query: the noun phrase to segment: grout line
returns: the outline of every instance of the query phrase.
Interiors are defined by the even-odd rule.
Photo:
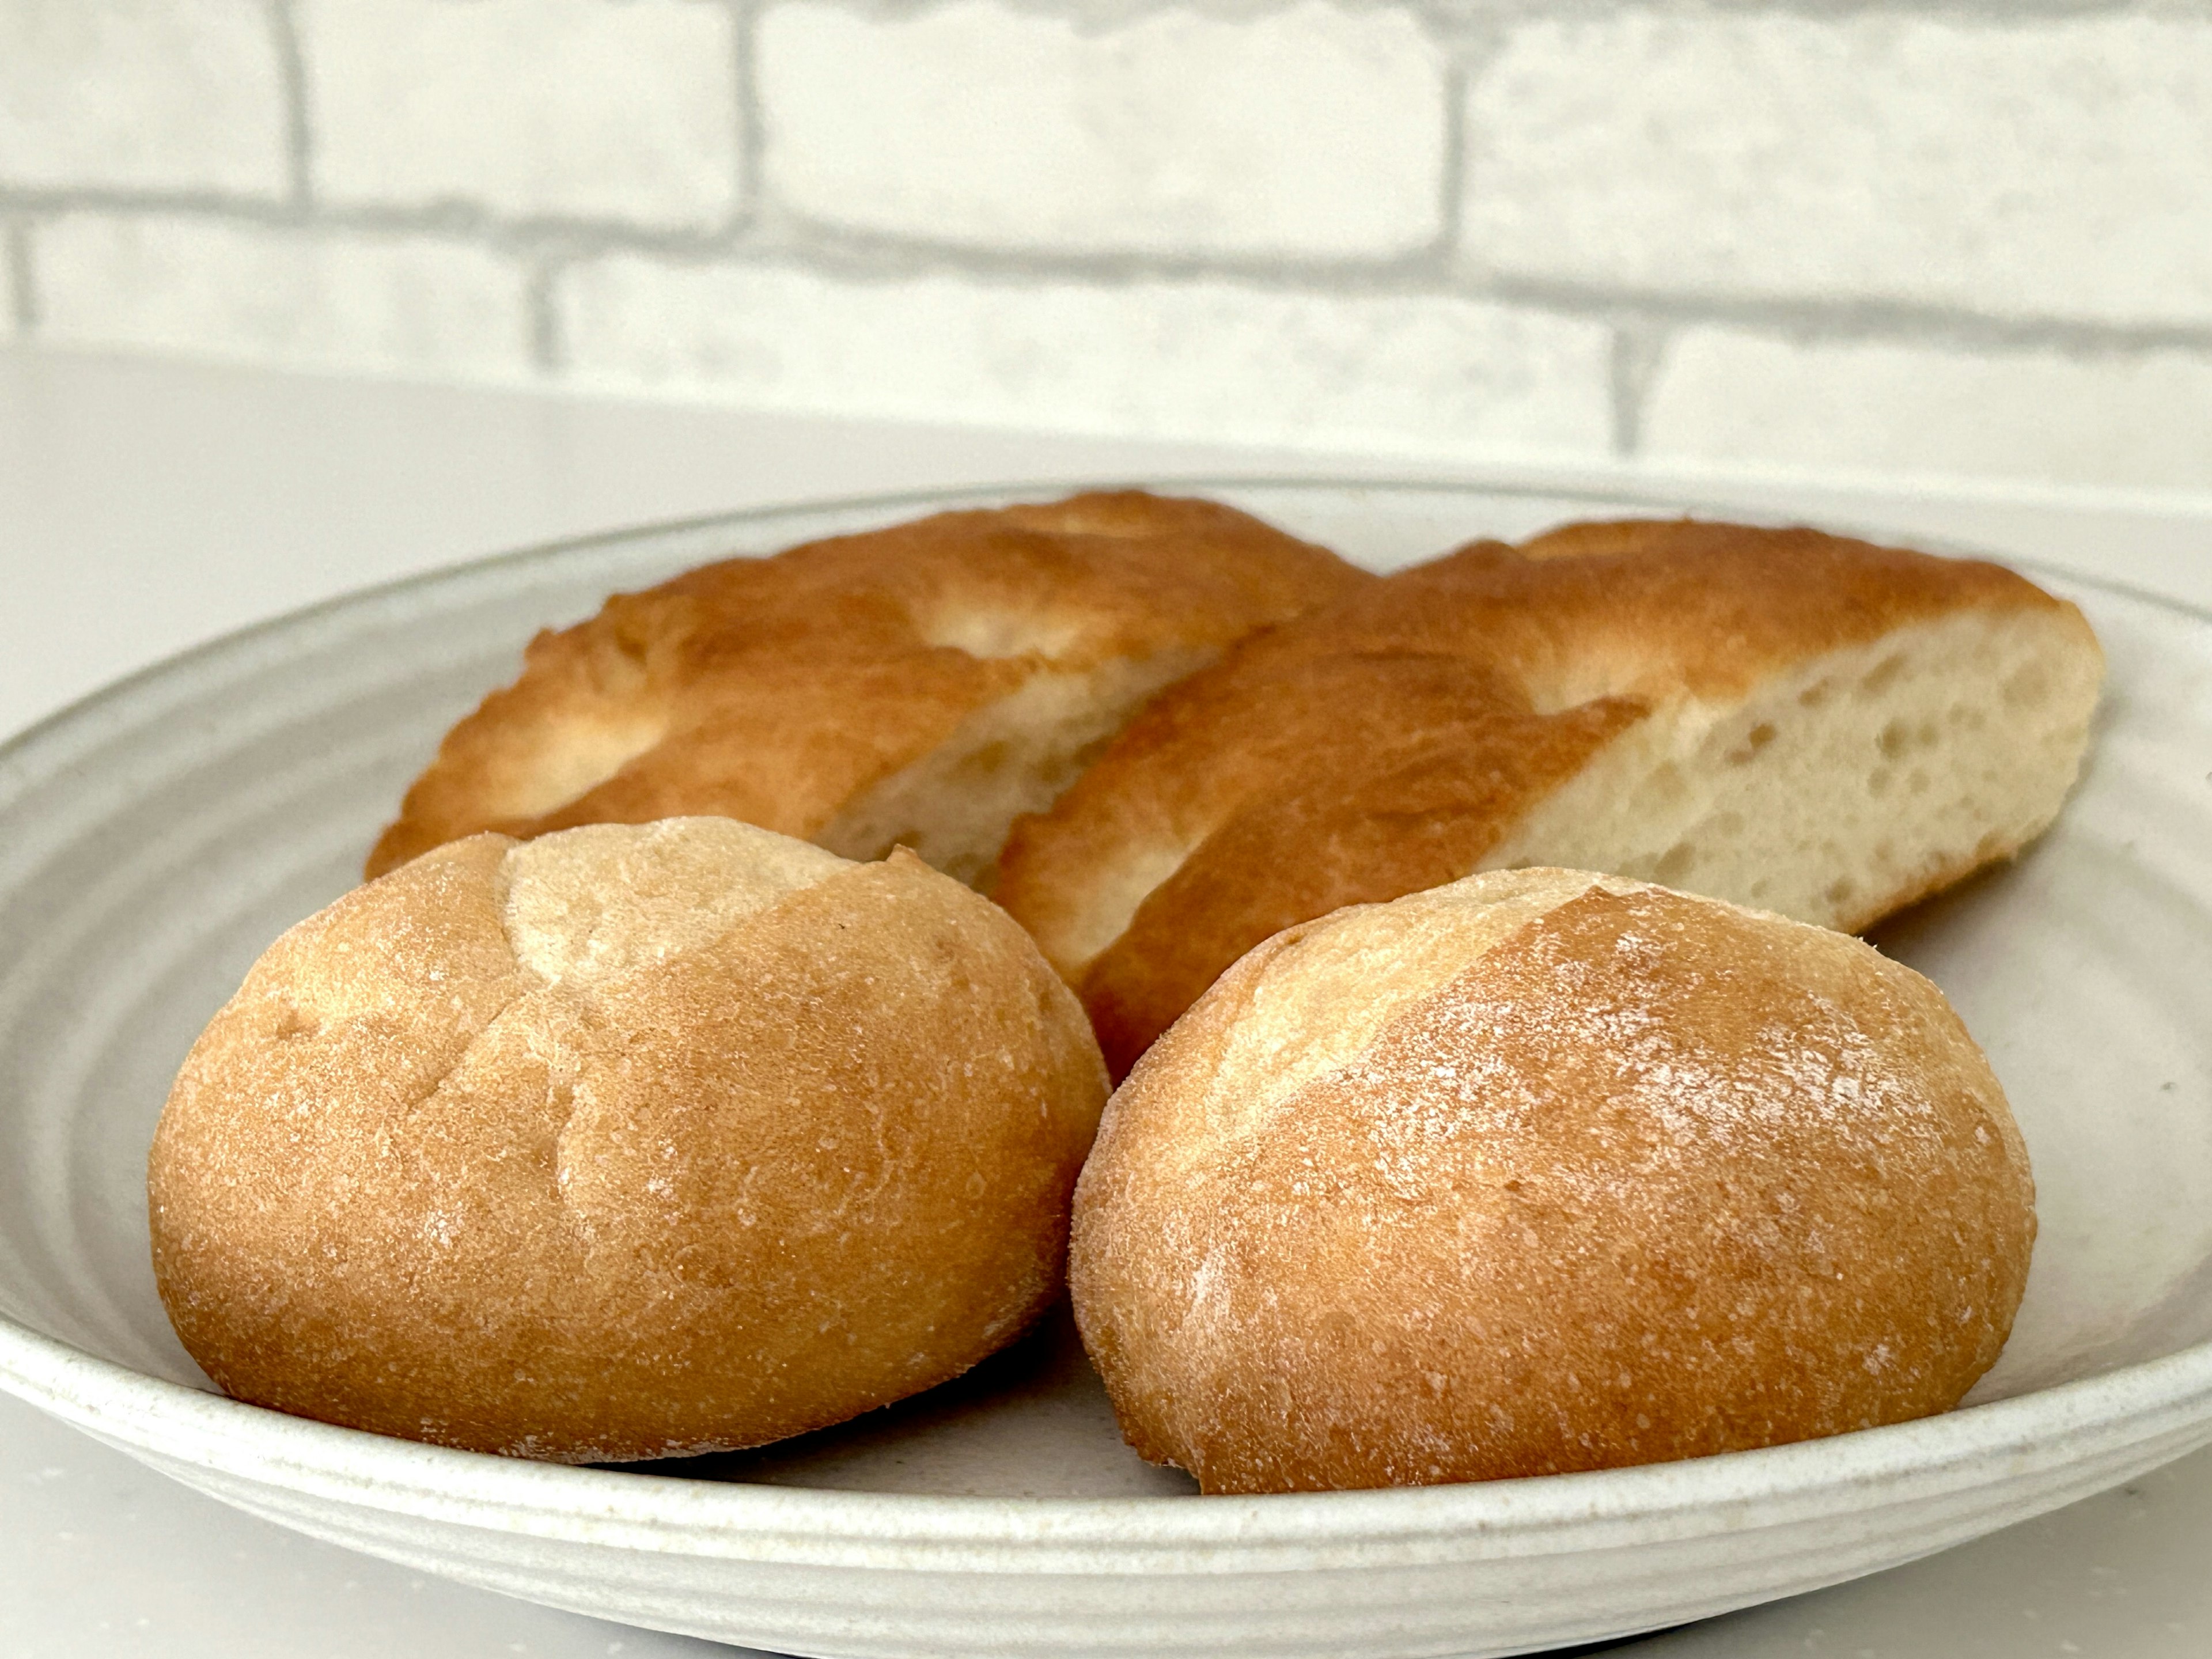
[[[766,131],[759,100],[757,70],[761,6],[757,0],[732,0],[728,9],[732,33],[732,76],[737,144],[735,189],[737,204],[732,228],[739,229],[759,216],[762,203]]]
[[[416,208],[323,207],[307,218],[291,204],[210,191],[0,191],[0,217],[82,210],[125,214],[181,214],[297,230],[431,235],[477,243],[513,258],[565,263],[611,252],[634,252],[681,263],[740,262],[805,270],[834,280],[884,283],[939,273],[980,283],[1063,282],[1104,287],[1204,280],[1341,298],[1425,297],[1511,306],[1619,326],[1625,318],[1652,329],[1698,325],[1732,328],[1803,342],[1882,342],[1970,351],[2044,349],[2077,356],[2124,356],[2172,349],[2212,354],[2212,323],[2109,324],[2051,315],[1994,316],[1958,307],[1893,300],[1770,299],[1455,271],[1432,244],[1397,256],[1344,259],[1125,253],[1055,253],[985,248],[836,231],[760,203],[744,229],[660,229],[557,217],[509,219],[461,200]]]
[[[78,211],[166,214],[185,212],[268,222],[296,222],[297,216],[283,198],[192,187],[170,190],[101,186],[71,188],[19,187],[0,184],[0,211],[54,213]]]
[[[2068,19],[2132,12],[2165,13],[2185,17],[2202,14],[2186,0],[1649,0],[1641,9],[1711,20],[1713,16],[1780,15],[1822,21],[1872,17],[1929,18],[2027,28]],[[1620,0],[1474,0],[1484,14],[1498,21],[1615,18],[1628,7]],[[1468,0],[1425,0],[1448,16],[1461,17],[1473,9]],[[927,4],[933,0],[899,0],[902,4]]]
[[[1438,226],[1436,247],[1439,258],[1449,261],[1461,244],[1463,234],[1462,204],[1467,167],[1465,108],[1469,78],[1467,66],[1455,57],[1448,60],[1443,85],[1443,143]]]
[[[1638,288],[1597,289],[1583,283],[1492,276],[1480,289],[1487,298],[1564,313],[1613,319],[1630,313],[1653,325],[1723,327],[1766,334],[1802,343],[1905,343],[1972,351],[2040,349],[2081,356],[2135,355],[2165,349],[2212,352],[2212,324],[2106,323],[2047,314],[2002,315],[1929,303],[1874,298],[1777,300]]]
[[[112,215],[184,216],[277,228],[428,235],[476,240],[502,252],[632,250],[696,258],[726,254],[738,245],[729,229],[660,229],[611,221],[544,216],[508,217],[461,198],[406,206],[359,204],[315,207],[306,216],[289,200],[208,190],[148,190],[101,187],[61,190],[12,188],[0,184],[0,213],[89,212]]]
[[[1346,299],[1412,296],[1481,301],[1489,296],[1468,290],[1455,276],[1450,252],[1433,231],[1418,244],[1375,254],[1301,257],[1261,253],[1025,250],[912,239],[827,225],[773,205],[742,251],[750,258],[795,265],[846,280],[885,282],[944,275],[980,283],[1063,283],[1110,289],[1150,284],[1214,283]]]
[[[981,276],[1084,280],[1104,284],[1192,277],[1254,280],[1310,287],[1349,283],[1414,292],[1409,279],[1434,278],[1440,267],[1426,246],[1402,254],[1339,258],[1196,254],[1042,252],[921,240],[839,230],[776,210],[769,203],[743,236],[729,227],[659,228],[609,221],[556,216],[507,217],[466,200],[451,199],[419,206],[343,205],[318,207],[308,224],[330,230],[432,234],[481,241],[501,252],[529,253],[550,246],[574,258],[614,252],[635,252],[696,262],[743,253],[817,265],[837,274],[891,279],[946,269]],[[303,220],[288,203],[212,191],[23,190],[0,186],[0,211],[185,215],[297,228]]]
[[[1687,15],[1783,14],[1821,20],[1868,16],[1936,17],[2029,27],[2055,20],[2142,10],[2187,16],[2201,15],[2187,0],[1648,0],[1644,9]],[[1089,31],[1121,28],[1164,11],[1191,11],[1236,21],[1290,9],[1302,0],[997,0],[1006,9],[1069,21]],[[1473,17],[1508,21],[1524,18],[1613,17],[1626,9],[1622,0],[1417,0],[1401,7],[1456,22]],[[842,9],[864,16],[902,19],[938,9],[945,0],[836,0]],[[1369,5],[1390,5],[1394,0],[1368,0]]]
[[[1669,342],[1667,328],[1644,319],[1630,319],[1615,327],[1608,359],[1608,378],[1612,404],[1613,453],[1623,459],[1634,457],[1640,451],[1645,411]]]
[[[1446,282],[1455,286],[1465,280],[1459,264],[1467,258],[1465,199],[1469,171],[1476,166],[1468,109],[1476,84],[1509,43],[1510,29],[1494,12],[1448,9],[1450,0],[1418,0],[1411,10],[1446,58],[1443,228],[1437,251]]]
[[[33,232],[30,220],[13,216],[4,224],[5,262],[8,272],[12,327],[16,338],[26,338],[34,334],[40,317],[34,262]]]
[[[553,257],[535,261],[526,277],[524,292],[530,361],[535,368],[546,375],[557,375],[566,369],[568,354],[555,293],[562,273],[562,261]]]
[[[292,0],[267,0],[270,27],[276,57],[285,107],[285,141],[290,201],[295,211],[302,216],[311,210],[313,200],[313,136],[305,58]]]

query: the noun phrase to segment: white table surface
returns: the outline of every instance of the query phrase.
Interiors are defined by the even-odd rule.
[[[1382,459],[1286,454],[398,385],[0,349],[0,735],[14,731],[123,673],[231,629],[353,587],[533,541],[749,505],[942,485],[1267,474],[1438,475]],[[732,1651],[543,1609],[326,1547],[223,1507],[0,1395],[0,1659],[160,1655],[168,1659],[660,1656]],[[2040,1655],[2191,1659],[2212,1652],[2212,1450],[2045,1518],[1883,1575],[1609,1650],[1638,1659],[1739,1659],[1802,1654],[1850,1659],[2000,1659]],[[1547,483],[1618,487],[1686,502],[1735,501],[1833,524],[1888,527],[2093,572],[2212,606],[2212,502],[1821,487],[1769,477],[1666,477],[1625,470],[1512,474]]]

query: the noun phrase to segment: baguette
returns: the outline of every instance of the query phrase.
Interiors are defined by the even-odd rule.
[[[1872,545],[1819,532],[1678,520],[1577,525],[1516,547],[1482,542],[1382,581],[1338,606],[1257,636],[1153,701],[1049,811],[1016,822],[993,890],[1085,1000],[1116,1077],[1231,963],[1269,935],[1349,903],[1378,902],[1490,869],[1564,865],[1646,879],[1852,932],[2021,849],[2050,823],[2077,774],[2102,676],[2102,653],[2079,611],[2001,567]]]
[[[567,827],[702,814],[735,817],[865,860],[902,843],[957,879],[987,885],[1010,822],[1048,805],[1150,695],[1213,659],[1244,633],[1342,597],[1375,578],[1224,505],[1121,491],[989,511],[964,511],[698,568],[643,592],[616,596],[590,621],[532,641],[521,676],[454,727],[366,860],[373,878],[436,845],[485,830],[525,839]]]

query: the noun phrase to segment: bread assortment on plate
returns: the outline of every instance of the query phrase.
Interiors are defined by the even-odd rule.
[[[628,1460],[756,1444],[843,1419],[954,1376],[1017,1335],[1064,1287],[1131,1444],[1224,1492],[1418,1484],[1602,1468],[1779,1443],[1947,1410],[1997,1357],[2021,1295],[2035,1224],[2027,1157],[1990,1070],[1936,989],[1849,933],[2023,847],[2057,813],[2086,746],[2102,659],[2080,612],[2007,570],[1819,534],[1682,520],[1583,524],[1377,577],[1223,505],[1123,492],[931,519],[690,572],[532,642],[522,676],[452,731],[369,858],[370,882],[277,941],[191,1051],[165,1110],[149,1169],[157,1281],[185,1345],[227,1390],[293,1413],[456,1446],[571,1462]]]

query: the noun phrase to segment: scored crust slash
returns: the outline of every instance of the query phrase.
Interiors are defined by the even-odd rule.
[[[951,1378],[1013,1339],[1066,1283],[1129,1443],[1227,1492],[1480,1480],[1677,1458],[1832,1434],[1948,1408],[1997,1356],[2021,1299],[2035,1227],[2027,1155],[1990,1067],[1936,989],[1847,934],[2022,847],[2051,823],[2081,764],[2103,659],[2081,613],[2009,571],[1822,534],[1670,520],[1574,525],[1516,546],[1486,541],[1382,579],[1224,505],[1122,491],[931,519],[694,570],[531,643],[521,676],[451,731],[368,860],[370,883],[278,939],[192,1050],[166,1108],[149,1165],[157,1282],[180,1337],[224,1388],[276,1408],[471,1449],[576,1462],[744,1447],[839,1421]]]

